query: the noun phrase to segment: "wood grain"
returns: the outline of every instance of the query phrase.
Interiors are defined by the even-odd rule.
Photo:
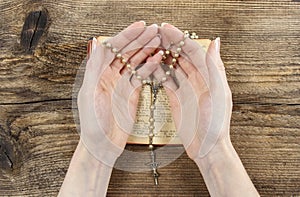
[[[182,29],[196,32],[203,38],[221,37],[221,51],[234,101],[231,132],[231,138],[253,182],[262,196],[300,196],[300,73],[300,27],[299,23],[300,13],[300,5],[298,1],[249,1],[207,1],[179,0],[153,1],[123,0],[103,1],[80,0],[42,1],[2,0],[0,4],[0,167],[0,196],[56,196],[66,173],[71,158],[79,139],[74,121],[72,110],[72,89],[78,67],[85,56],[87,40],[91,37],[101,35],[112,36],[134,21],[145,20],[148,24],[155,23],[168,22]],[[160,185],[156,188],[149,173],[130,173],[114,169],[107,196],[209,196],[202,178],[195,164],[184,153],[180,158],[161,170]],[[41,36],[32,54],[27,54],[21,44],[21,32],[26,18],[31,11],[47,10],[48,16],[46,31]],[[144,146],[128,146],[134,150],[141,150]]]

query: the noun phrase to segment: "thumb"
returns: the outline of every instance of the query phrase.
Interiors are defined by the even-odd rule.
[[[210,80],[210,85],[216,87],[220,85],[220,79],[223,86],[228,87],[227,79],[225,69],[224,64],[221,58],[220,53],[220,38],[218,37],[210,43],[206,56],[206,62],[208,69],[209,75],[211,79]],[[218,83],[219,83],[219,85],[215,84]]]

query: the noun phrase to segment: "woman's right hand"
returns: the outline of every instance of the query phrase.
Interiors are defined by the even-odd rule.
[[[159,32],[161,36],[163,47],[168,48],[173,43],[178,43],[183,40],[184,41],[178,62],[179,66],[175,70],[175,80],[171,79],[164,83],[165,88],[170,101],[171,109],[178,133],[188,154],[191,159],[202,158],[209,154],[216,144],[224,139],[228,142],[229,138],[229,130],[232,107],[232,103],[231,92],[227,82],[225,70],[223,63],[220,56],[220,39],[212,40],[207,51],[195,41],[188,38],[184,39],[184,33],[170,24],[166,24],[162,27],[160,27]],[[176,47],[172,49],[177,50]]]

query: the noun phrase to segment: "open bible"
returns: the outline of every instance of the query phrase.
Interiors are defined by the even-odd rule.
[[[182,144],[179,138],[176,134],[176,128],[172,116],[169,103],[169,100],[164,89],[162,87],[159,91],[156,103],[156,109],[154,114],[155,122],[154,136],[153,140],[153,144],[159,145],[168,144]],[[143,86],[140,96],[137,110],[136,119],[133,130],[127,141],[128,144],[148,144],[149,142],[148,133],[150,108],[149,108],[151,100],[151,91],[149,86]],[[194,39],[206,52],[211,41],[212,40],[206,39]],[[100,40],[104,40],[108,38],[108,37],[101,36],[96,39]],[[88,49],[88,54],[90,53],[91,49],[89,44]]]

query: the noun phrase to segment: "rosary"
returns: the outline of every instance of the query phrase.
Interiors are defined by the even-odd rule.
[[[163,83],[168,80],[169,77],[173,77],[174,76],[173,72],[177,65],[178,67],[178,59],[182,50],[182,46],[186,43],[184,43],[185,39],[189,38],[193,39],[197,39],[198,37],[194,32],[190,35],[188,31],[184,31],[183,40],[176,44],[172,43],[171,44],[168,49],[162,50],[159,52],[162,56],[161,67],[168,65],[165,72],[165,76],[158,80],[154,77],[150,75],[150,78],[144,79],[139,75],[137,70],[132,68],[130,62],[123,57],[121,53],[108,42],[103,40],[102,45],[109,49],[114,53],[116,58],[121,60],[120,61],[128,71],[145,85],[150,86],[151,99],[149,120],[148,135],[149,142],[148,146],[150,151],[150,157],[151,161],[146,165],[149,165],[154,179],[154,184],[158,186],[158,177],[160,176],[158,172],[158,168],[159,164],[156,160],[156,155],[155,148],[153,144],[153,138],[155,137],[154,130],[155,129],[154,122],[155,124],[154,113],[156,108],[155,103],[156,105],[157,96],[161,88],[163,88]],[[170,50],[175,46],[175,52]],[[168,59],[169,64],[166,64]]]

